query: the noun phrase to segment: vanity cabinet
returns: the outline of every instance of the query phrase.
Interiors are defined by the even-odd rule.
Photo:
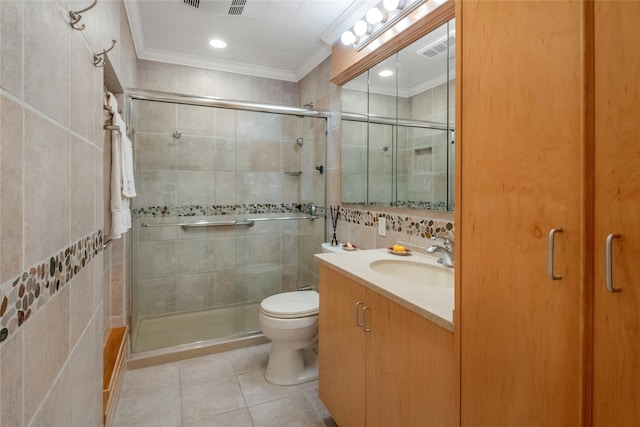
[[[319,396],[340,427],[359,426],[436,426],[440,427],[453,426],[455,422],[454,385],[453,333],[441,327],[324,264],[320,268],[319,383]]]
[[[640,322],[638,314],[640,303],[640,140],[640,53],[637,48],[637,30],[640,26],[640,3],[619,1],[495,2],[469,0],[456,3],[459,51],[457,118],[458,145],[456,222],[457,252],[456,302],[460,352],[461,426],[640,426]],[[613,284],[621,292],[611,292],[605,287],[608,257]],[[605,253],[608,236],[610,257]]]

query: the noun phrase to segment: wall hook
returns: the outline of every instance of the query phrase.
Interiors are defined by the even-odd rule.
[[[71,19],[71,20],[70,24],[73,29],[81,31],[85,29],[86,26],[83,24],[78,26],[78,24],[82,17],[81,14],[91,9],[97,4],[97,0],[94,0],[92,4],[86,8],[83,9],[78,11],[71,11],[69,12]]]
[[[105,55],[109,52],[115,47],[116,41],[117,40],[112,40],[112,45],[109,49],[103,50],[103,52],[96,54],[94,54],[93,63],[95,66],[100,67],[104,66],[105,62]]]

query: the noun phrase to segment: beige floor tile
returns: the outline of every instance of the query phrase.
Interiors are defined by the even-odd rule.
[[[205,419],[231,411],[245,407],[245,403],[236,377],[230,377],[194,385],[182,388],[183,423],[188,423]]]
[[[253,427],[253,424],[247,408],[241,409],[229,412],[210,418],[182,425],[184,427]]]
[[[303,394],[312,406],[317,414],[323,421],[325,426],[330,427],[338,426],[332,418],[331,415],[320,399],[318,395],[318,389],[316,388],[305,391]]]
[[[276,427],[285,426],[308,427],[324,427],[324,424],[311,405],[300,393],[295,395],[289,396],[280,399],[248,408],[255,427]]]
[[[143,392],[134,391],[135,387],[127,388],[127,384],[124,384],[124,388],[120,396],[117,409],[114,423],[114,427],[145,426],[168,427],[176,427],[181,425],[180,389],[177,387],[166,389],[147,389]]]
[[[249,407],[266,402],[278,399],[292,394],[299,393],[299,389],[296,385],[290,386],[284,386],[272,384],[265,380],[263,371],[257,370],[252,370],[238,375],[237,377],[247,405]]]
[[[263,372],[266,370],[271,344],[270,343],[232,351],[230,353],[234,369],[236,374],[240,374],[246,372],[256,369],[260,370]]]
[[[132,370],[127,371],[124,377],[122,394],[128,393],[130,397],[158,390],[180,390],[179,367],[178,363],[167,364]]]
[[[180,375],[182,387],[188,386],[219,379],[231,377],[235,375],[232,362],[227,352],[197,358],[184,361],[180,363]]]

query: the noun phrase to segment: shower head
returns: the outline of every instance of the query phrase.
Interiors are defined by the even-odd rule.
[[[301,147],[303,146],[304,142],[304,138],[301,137],[296,139],[296,144]]]

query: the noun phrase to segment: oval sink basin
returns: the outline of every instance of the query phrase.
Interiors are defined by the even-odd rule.
[[[428,286],[437,287],[453,287],[454,283],[454,274],[452,270],[441,267],[408,260],[377,260],[370,263],[370,266],[373,271],[386,276]]]

